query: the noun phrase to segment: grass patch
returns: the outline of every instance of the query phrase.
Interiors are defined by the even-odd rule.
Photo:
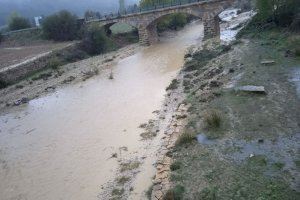
[[[175,171],[179,169],[180,169],[181,165],[181,162],[177,161],[176,161],[172,163],[170,167],[171,171]]]
[[[119,178],[118,177],[117,182],[119,185],[123,185],[130,180],[130,177],[124,176],[123,176]]]
[[[140,162],[136,161],[132,161],[134,162],[122,163],[121,166],[120,171],[122,172],[129,171],[135,169],[136,169],[140,166]]]
[[[219,111],[213,110],[209,110],[211,111],[207,111],[204,115],[204,119],[205,127],[206,128],[210,130],[213,129],[213,130],[218,129],[222,126],[221,125],[222,119]]]
[[[46,65],[47,68],[50,68],[54,70],[58,70],[58,67],[64,64],[59,58],[55,57],[51,58],[50,58]]]
[[[1,89],[5,88],[9,85],[3,81],[0,80],[0,89]]]
[[[113,189],[111,194],[114,196],[120,196],[124,193],[124,189],[123,188],[121,189],[115,188]]]
[[[219,199],[217,197],[218,188],[214,186],[209,187],[205,188],[201,191],[201,192],[196,195],[197,196],[196,199],[199,200],[215,200]]]
[[[285,166],[285,164],[280,162],[275,162],[277,163],[273,163],[273,165],[272,165],[275,169],[280,170]]]
[[[150,131],[146,131],[148,132],[141,133],[140,135],[144,141],[145,140],[152,139],[157,136],[157,133]]]
[[[263,155],[255,155],[253,156],[248,158],[247,162],[248,166],[253,167],[251,168],[263,167],[267,166],[267,161],[265,156]]]
[[[185,190],[183,186],[181,185],[176,185],[176,186],[168,191],[165,195],[163,199],[166,200],[179,200],[183,199],[183,195]]]
[[[191,133],[187,132],[186,132],[182,134],[181,134],[177,140],[176,143],[177,146],[183,145],[190,144],[194,141],[196,140],[196,134]]]

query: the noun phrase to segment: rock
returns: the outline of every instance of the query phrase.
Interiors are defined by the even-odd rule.
[[[242,92],[255,93],[262,94],[266,94],[266,92],[264,86],[260,86],[246,85],[248,86],[243,86],[235,88],[235,91],[238,92]]]
[[[70,76],[62,82],[64,83],[64,84],[72,82],[74,79],[75,81],[75,77],[74,76]]]
[[[25,97],[23,97],[23,98],[16,101],[14,103],[15,106],[20,106],[18,105],[24,104],[29,102],[29,99]]]
[[[45,91],[48,91],[55,90],[55,86],[52,86],[45,88]]]
[[[261,64],[264,65],[271,65],[275,64],[275,61],[273,60],[265,60],[261,61]]]

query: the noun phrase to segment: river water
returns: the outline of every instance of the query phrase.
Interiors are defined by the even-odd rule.
[[[185,51],[191,45],[201,42],[201,37],[203,30],[201,23],[194,22],[175,34],[162,37],[159,43],[150,47],[144,48],[139,52],[121,60],[112,68],[114,79],[110,80],[103,74],[81,83],[64,87],[49,95],[30,101],[29,104],[11,109],[10,113],[0,116],[0,200],[18,199],[39,200],[64,200],[68,199],[77,200],[90,200],[97,199],[102,185],[114,179],[118,165],[117,159],[110,159],[111,155],[119,152],[121,147],[127,147],[128,151],[121,156],[133,156],[138,155],[144,144],[140,139],[141,130],[138,126],[154,117],[153,111],[160,109],[165,93],[165,89],[183,64]],[[132,199],[142,199],[140,193],[150,185],[152,173],[144,177],[140,177],[135,181],[142,181],[134,184],[139,186]]]

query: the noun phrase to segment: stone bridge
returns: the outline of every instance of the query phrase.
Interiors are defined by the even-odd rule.
[[[158,21],[163,17],[170,14],[175,13],[185,13],[196,17],[202,19],[204,26],[204,37],[207,38],[216,37],[220,35],[220,30],[219,19],[218,14],[220,13],[229,7],[232,6],[235,0],[197,0],[199,1],[182,5],[178,5],[169,7],[156,9],[154,10],[131,14],[123,15],[117,18],[109,19],[104,19],[89,21],[86,23],[99,23],[107,29],[111,26],[116,23],[125,23],[132,26],[137,28],[139,34],[139,38],[140,44],[145,45],[149,45],[154,43],[158,41],[157,29],[156,26]]]

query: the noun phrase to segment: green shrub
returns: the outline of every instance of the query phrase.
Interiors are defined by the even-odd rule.
[[[30,28],[31,26],[31,25],[28,19],[25,18],[20,16],[16,13],[13,13],[10,17],[8,26],[11,31],[23,29]]]
[[[177,140],[176,143],[177,146],[187,144],[189,144],[196,140],[196,135],[192,133],[186,132],[182,134],[181,134]]]
[[[0,89],[6,88],[8,85],[7,83],[1,80],[0,81]]]
[[[59,58],[55,57],[54,57],[50,59],[49,60],[47,63],[47,67],[53,69],[53,70],[57,70],[59,66],[63,65],[63,63]]]
[[[263,24],[267,23],[272,22],[279,26],[286,27],[291,25],[297,14],[300,10],[300,1],[298,0],[275,0],[277,1],[271,0],[256,0],[256,6],[258,10],[258,14],[257,15],[258,21]]]
[[[175,171],[179,169],[180,169],[181,165],[181,162],[177,161],[176,161],[172,163],[170,167],[171,171]]]
[[[73,40],[77,38],[79,29],[77,25],[77,16],[70,13],[70,12],[64,10],[49,16],[45,18],[42,24],[43,32],[46,38],[48,39],[52,39],[58,41],[64,41]]]
[[[89,26],[86,31],[84,35],[84,37],[81,43],[81,48],[89,54],[94,55],[106,52],[107,51],[114,47],[113,43],[106,35],[104,29],[103,29],[99,26],[95,24]]]
[[[206,128],[211,129],[215,129],[220,128],[222,119],[221,120],[221,116],[219,112],[215,110],[211,110],[207,112],[206,112],[204,116],[204,121]]]
[[[169,190],[165,195],[163,199],[166,200],[179,200],[183,199],[184,190],[185,190],[183,186],[179,185],[176,185],[174,188]]]
[[[185,26],[188,22],[188,18],[186,14],[178,13],[174,13],[176,14],[171,14],[165,17],[158,21],[157,26],[157,28],[158,32],[162,32],[168,30],[168,29],[172,30],[176,30]]]

